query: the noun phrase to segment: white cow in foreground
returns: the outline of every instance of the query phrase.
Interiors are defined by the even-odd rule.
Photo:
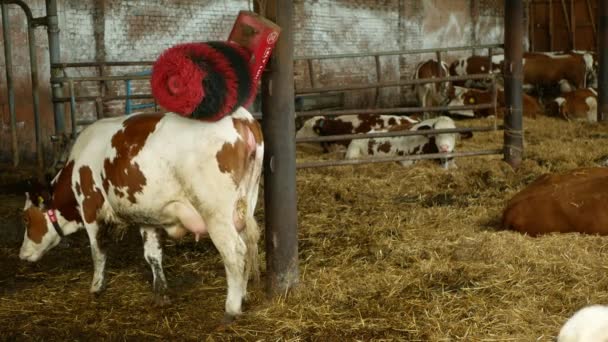
[[[440,134],[431,134],[407,136],[380,138],[359,139],[353,140],[349,145],[345,157],[347,159],[355,159],[381,157],[402,156],[418,154],[441,153],[452,153],[454,150],[459,133],[442,133]],[[454,121],[450,118],[446,116],[439,117],[425,120],[408,129],[412,130],[451,129],[456,128]],[[443,168],[446,169],[456,166],[453,158],[442,158],[441,163]],[[414,160],[404,160],[399,162],[402,166],[409,166],[413,164]],[[470,137],[473,135],[469,134],[461,134],[466,137]],[[388,131],[395,131],[399,129],[392,129]]]
[[[24,210],[26,230],[19,258],[36,262],[49,250],[58,244],[62,236],[71,234],[84,227],[90,239],[95,272],[90,292],[99,293],[105,288],[106,280],[105,271],[106,253],[97,239],[108,223],[139,227],[144,244],[144,257],[152,269],[155,300],[159,305],[167,303],[166,291],[167,285],[162,266],[162,244],[159,236],[163,229],[170,237],[179,238],[191,231],[197,238],[208,235],[223,258],[227,281],[226,318],[231,319],[241,312],[241,303],[245,295],[250,271],[257,277],[258,267],[257,260],[259,232],[254,216],[262,167],[264,147],[260,126],[246,109],[240,109],[216,122],[204,122],[172,114],[140,114],[99,120],[82,131],[76,140],[66,164],[52,181],[51,198],[45,198],[35,193],[28,194]]]
[[[564,324],[559,333],[557,342],[608,342],[608,306],[604,305],[592,305],[583,308],[578,311]]]

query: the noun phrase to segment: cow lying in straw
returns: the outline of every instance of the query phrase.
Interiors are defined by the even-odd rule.
[[[414,154],[447,153],[453,152],[456,144],[456,140],[459,133],[449,133],[433,134],[429,133],[424,135],[403,136],[397,137],[362,139],[353,140],[348,147],[345,157],[347,159],[399,156],[414,155]],[[456,128],[454,121],[450,118],[446,116],[439,117],[425,120],[415,125],[403,128],[397,127],[392,128],[386,131],[411,130],[450,129]],[[445,169],[456,166],[453,158],[445,158],[441,160],[442,167]],[[404,166],[409,166],[413,164],[414,160],[404,160],[399,163]],[[472,133],[461,133],[462,136],[468,138],[472,137]]]
[[[24,212],[26,231],[19,258],[36,262],[48,251],[59,243],[63,236],[71,234],[84,227],[90,240],[95,271],[90,292],[101,293],[106,283],[105,269],[106,253],[99,245],[98,235],[109,223],[123,225],[138,226],[144,243],[144,255],[153,272],[153,287],[156,304],[168,303],[166,293],[167,285],[162,266],[162,250],[160,235],[163,230],[171,237],[178,238],[191,231],[197,238],[208,235],[222,256],[225,266],[228,289],[226,304],[226,317],[231,318],[240,313],[242,300],[245,295],[250,271],[257,275],[257,244],[259,237],[258,227],[253,216],[257,201],[264,147],[260,127],[248,111],[240,107],[235,113],[212,123],[185,118],[172,113],[162,114],[136,114],[126,117],[103,119],[89,126],[80,133],[72,149],[67,163],[52,181],[51,197],[42,202],[37,195],[27,196]]]

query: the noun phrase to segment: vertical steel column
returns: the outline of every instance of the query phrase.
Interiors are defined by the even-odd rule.
[[[19,149],[18,149],[16,117],[15,104],[15,99],[13,79],[12,68],[12,46],[10,38],[10,31],[9,12],[8,5],[3,3],[1,5],[3,32],[5,60],[5,68],[7,84],[8,101],[10,117],[11,139],[11,146],[13,158],[13,166],[18,166],[20,161]]]
[[[36,48],[35,29],[33,23],[28,19],[28,38],[30,58],[31,79],[32,85],[32,95],[35,123],[35,133],[37,166],[41,171],[44,167],[42,136],[42,130],[40,116],[39,86],[38,68]]]
[[[269,2],[266,8],[266,16],[280,26],[281,33],[270,62],[270,72],[264,75],[262,87],[262,109],[263,115],[262,124],[265,141],[264,172],[264,197],[266,230],[265,235],[267,271],[267,290],[270,295],[283,294],[299,282],[298,256],[296,175],[295,154],[295,127],[293,65],[293,4],[291,0],[274,0]]]
[[[61,62],[61,56],[59,40],[59,31],[57,12],[57,0],[46,0],[47,24],[49,46],[50,60],[51,64]],[[60,134],[65,132],[65,120],[63,107],[61,103],[53,103],[55,126],[55,133]],[[52,83],[51,85],[53,98],[63,97],[61,84],[57,83]],[[51,73],[52,77],[61,77],[61,70],[55,68],[51,68]]]
[[[608,3],[604,0],[599,1],[598,20],[598,35],[597,33],[599,63],[598,72],[598,119],[602,121],[608,121],[608,51],[606,50],[608,47]]]
[[[504,37],[505,52],[504,67],[505,115],[504,116],[504,160],[516,169],[521,163],[523,156],[523,140],[522,97],[523,73],[522,59],[523,55],[523,5],[522,0],[505,0]]]

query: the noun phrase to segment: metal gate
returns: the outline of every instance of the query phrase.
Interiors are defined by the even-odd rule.
[[[379,88],[451,81],[474,80],[492,80],[492,103],[460,106],[412,107],[404,107],[373,109],[359,109],[297,112],[296,116],[302,118],[309,118],[315,116],[334,116],[356,114],[366,115],[373,114],[387,114],[427,112],[436,112],[452,110],[469,110],[493,108],[496,113],[497,103],[496,74],[475,74],[464,76],[455,76],[436,78],[427,78],[403,81],[378,82],[373,84],[366,84],[320,87],[315,87],[314,74],[312,70],[313,60],[370,57],[374,57],[376,64],[376,79],[380,80],[380,56],[387,56],[432,53],[436,54],[437,61],[441,64],[441,54],[448,51],[479,50],[488,49],[488,56],[493,56],[493,49],[502,48],[502,44],[487,45],[395,51],[388,52],[352,54],[343,54],[320,56],[297,57],[293,60],[306,60],[312,87],[294,91],[298,95],[376,88],[376,104],[378,98]],[[333,160],[304,162],[296,164],[296,168],[306,168],[350,165],[429,159],[506,154],[507,148],[462,152],[425,154],[350,160]],[[492,126],[479,127],[418,131],[402,131],[360,134],[332,135],[317,137],[296,138],[296,143],[325,142],[359,139],[380,138],[432,134],[468,132],[485,132],[501,130],[505,127],[497,124],[495,119]],[[505,135],[505,146],[509,143]],[[492,70],[491,64],[487,70]]]

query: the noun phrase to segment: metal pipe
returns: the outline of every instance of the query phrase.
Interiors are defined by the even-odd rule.
[[[36,147],[37,165],[40,171],[44,169],[43,149],[42,134],[42,130],[40,116],[39,86],[38,69],[36,48],[35,29],[30,20],[28,22],[28,38],[30,58],[31,79],[32,85],[32,95],[35,124],[35,135]]]
[[[497,121],[496,119],[498,115],[497,111],[498,109],[498,100],[497,96],[498,92],[496,81],[497,80],[493,78],[491,86],[492,96],[492,101],[494,116],[493,125],[496,130],[497,126]],[[501,125],[501,127],[503,127],[504,128],[505,127]]]
[[[374,55],[376,70],[376,78],[377,82],[381,82],[382,80],[381,71],[381,67],[380,56],[376,55],[375,57]],[[378,87],[376,88],[375,89],[375,98],[374,103],[375,107],[379,107],[380,93],[380,88]]]
[[[405,54],[418,54],[449,50],[453,51],[468,50],[472,48],[478,49],[495,48],[502,48],[504,44],[486,44],[486,45],[445,48],[418,49],[416,50],[405,50],[368,53],[340,54],[312,56],[302,56],[294,57],[294,60],[326,59],[343,58],[354,58],[376,56],[374,55],[385,56]],[[87,67],[110,66],[126,66],[153,65],[155,61],[127,61],[107,62],[95,61],[93,62],[63,62],[51,63],[51,68]]]
[[[125,97],[126,95],[125,104],[125,114],[130,114],[131,112],[131,80],[129,79],[130,80],[125,80]]]
[[[317,167],[340,166],[356,165],[378,163],[395,162],[409,160],[421,160],[436,159],[465,157],[487,155],[498,155],[503,153],[503,149],[494,149],[490,150],[470,151],[447,153],[442,153],[426,154],[402,156],[388,157],[383,157],[364,159],[339,160],[304,162],[296,164],[297,169],[313,168]]]
[[[296,143],[321,142],[351,140],[363,139],[382,138],[396,137],[411,136],[433,134],[455,133],[470,132],[481,132],[496,131],[499,127],[495,128],[492,125],[487,127],[465,127],[446,129],[416,130],[412,131],[408,130],[388,132],[371,133],[363,134],[354,134],[332,135],[313,137],[304,137],[296,139]]]
[[[22,8],[27,19],[28,23],[33,23],[34,19],[31,10],[27,4],[24,1],[20,0],[0,0],[0,4],[13,4],[17,5]]]
[[[96,101],[97,99],[101,99],[106,101],[117,100],[125,100],[129,98],[133,100],[140,99],[150,99],[154,97],[150,94],[135,94],[128,97],[124,95],[116,96],[106,96],[102,97],[98,96],[75,96],[75,102],[83,102]],[[53,99],[53,102],[57,103],[70,102],[72,98],[68,97],[62,97]]]
[[[439,48],[414,49],[412,50],[401,50],[381,52],[369,53],[357,53],[337,54],[313,56],[298,56],[293,58],[294,60],[317,59],[325,59],[348,58],[352,58],[367,57],[375,55],[382,56],[398,55],[415,54],[434,53],[438,51],[444,52],[449,51],[459,51],[475,49],[485,49],[491,47],[498,48],[502,48],[504,44],[482,44],[482,45]]]
[[[515,168],[519,166],[523,157],[523,137],[522,100],[523,70],[522,60],[523,54],[523,5],[522,0],[510,0],[505,2],[505,23],[504,42],[505,50],[503,71],[504,77],[504,86],[505,106],[504,123],[505,127],[504,134],[505,145],[504,146],[504,155],[505,161]]]
[[[365,84],[320,87],[316,88],[302,88],[295,91],[297,95],[306,94],[324,92],[351,90],[358,90],[382,87],[388,87],[410,85],[433,83],[438,83],[448,81],[474,80],[481,79],[489,79],[495,77],[492,73],[486,74],[474,74],[462,76],[454,76],[431,78],[412,79],[410,80],[381,82]]]
[[[125,61],[111,62],[93,61],[91,62],[66,62],[52,63],[50,68],[56,68],[60,69],[67,68],[90,67],[101,67],[124,66],[144,66],[153,65],[155,61]]]
[[[608,4],[604,1],[599,1],[598,17],[598,32],[597,36],[598,42],[599,65],[598,74],[598,118],[602,121],[608,121],[608,40]]]
[[[323,110],[300,112],[296,112],[296,117],[332,116],[349,115],[385,114],[406,113],[420,113],[424,110],[429,112],[446,111],[461,110],[470,109],[474,110],[479,109],[488,109],[493,108],[492,103],[488,103],[484,104],[473,105],[451,106],[418,107],[400,107],[394,108],[372,109],[359,109],[337,110]]]
[[[299,281],[298,258],[296,178],[295,141],[293,58],[294,47],[293,30],[293,1],[274,0],[267,3],[266,12],[270,20],[274,20],[282,30],[271,58],[268,75],[264,73],[262,91],[262,105],[264,116],[262,124],[265,141],[264,170],[264,197],[266,230],[265,237],[268,293],[272,295],[283,295],[291,288],[297,285]]]
[[[314,76],[313,62],[312,59],[308,59],[307,62],[307,66],[310,82],[311,87],[314,88],[316,87],[316,82]]]
[[[46,0],[47,24],[49,47],[50,62],[51,64],[60,62],[61,58],[59,27],[57,13],[57,4],[56,0]],[[60,134],[65,132],[65,121],[63,107],[60,103],[53,103],[55,130],[56,134]],[[62,87],[60,83],[51,81],[52,95],[55,98],[62,97]],[[51,68],[51,77],[57,77],[61,75],[61,69]]]
[[[296,91],[297,94],[302,94],[333,91],[342,90],[356,90],[380,87],[385,87],[417,84],[436,83],[448,81],[468,80],[487,79],[494,77],[494,74],[470,74],[472,75],[458,76],[452,76],[437,78],[424,78],[412,80],[386,82],[382,82],[367,84],[340,86],[333,86],[313,88],[303,88]],[[113,81],[136,80],[148,80],[152,77],[149,75],[136,75],[132,76],[126,75],[121,75],[119,76],[93,76],[71,77],[52,77],[50,82],[67,82],[72,81],[76,82],[95,81]]]
[[[114,81],[137,80],[149,80],[151,77],[151,75],[135,75],[131,76],[127,75],[122,75],[118,76],[94,76],[72,77],[62,77],[60,76],[51,78],[51,82],[57,82],[55,83],[74,81],[74,82],[97,81]]]
[[[72,134],[72,138],[76,137],[77,126],[76,119],[76,102],[74,98],[75,94],[74,89],[74,82],[70,81],[69,84],[69,94],[71,99],[70,104],[70,115]]]
[[[11,139],[11,147],[13,159],[13,166],[16,167],[20,164],[20,155],[18,147],[16,118],[15,101],[12,68],[12,44],[10,38],[10,27],[9,10],[8,5],[3,3],[1,6],[3,30],[5,61],[5,68],[7,84],[8,101],[10,117]]]

